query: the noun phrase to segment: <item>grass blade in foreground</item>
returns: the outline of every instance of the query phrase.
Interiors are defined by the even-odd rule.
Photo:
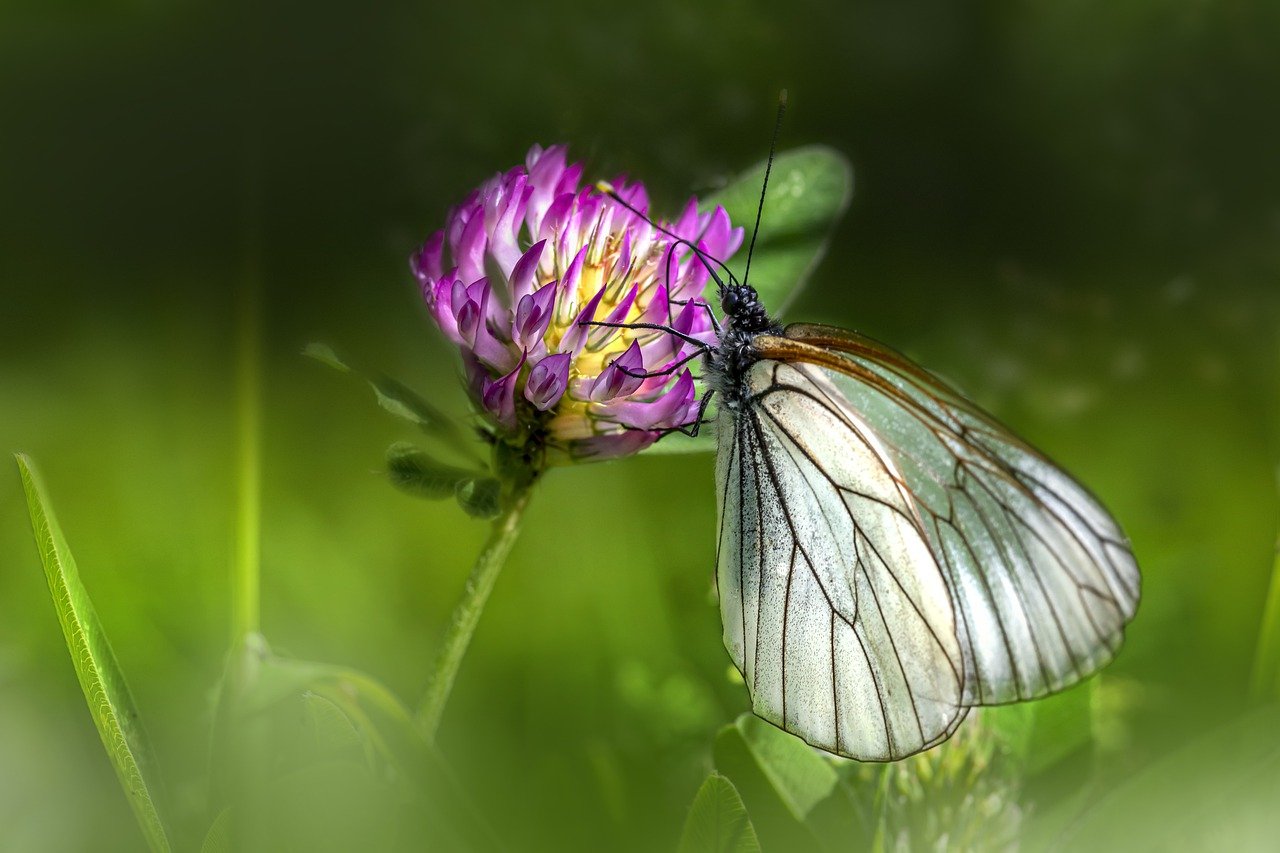
[[[131,695],[89,597],[80,580],[76,565],[46,498],[41,483],[28,458],[20,454],[16,457],[29,507],[34,532],[53,599],[75,670],[105,748],[152,851],[170,851],[170,841],[155,802],[158,789],[156,766]]]
[[[733,784],[724,776],[712,772],[699,788],[686,821],[678,849],[679,853],[760,853],[760,844],[741,798]]]

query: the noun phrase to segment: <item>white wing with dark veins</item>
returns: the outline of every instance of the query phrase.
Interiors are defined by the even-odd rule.
[[[717,478],[721,522],[717,574],[726,646],[747,683],[756,714],[823,749],[862,760],[896,760],[948,738],[966,712],[964,679],[967,666],[948,583],[893,454],[819,368],[765,360],[753,365],[745,379],[748,401],[737,413],[721,408]]]
[[[850,405],[880,440],[905,482],[925,534],[951,590],[966,668],[964,704],[987,705],[1030,699],[1060,690],[1089,676],[1111,660],[1123,640],[1124,627],[1136,612],[1140,589],[1139,571],[1122,531],[1093,495],[1048,459],[903,356],[866,338],[856,338],[859,352],[839,354],[848,366],[840,371],[804,364],[799,370],[828,378],[829,405]]]

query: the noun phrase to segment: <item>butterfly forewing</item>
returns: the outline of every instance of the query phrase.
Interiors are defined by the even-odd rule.
[[[1136,610],[1139,591],[1138,569],[1121,531],[1096,498],[1039,453],[902,355],[854,333],[814,326],[796,326],[787,330],[788,339],[761,338],[760,350],[786,352],[791,360],[815,362],[801,369],[823,373],[834,398],[858,413],[866,430],[878,437],[904,484],[926,541],[943,573],[955,607],[957,634],[965,662],[964,704],[994,704],[1037,697],[1079,681],[1109,661],[1122,641],[1123,629]]]
[[[949,588],[901,472],[890,451],[820,368],[765,360],[753,365],[744,379],[743,405],[719,419],[718,491],[721,515],[718,573],[725,643],[751,691],[755,713],[821,748],[860,759],[898,759],[944,740],[964,716],[964,657]]]

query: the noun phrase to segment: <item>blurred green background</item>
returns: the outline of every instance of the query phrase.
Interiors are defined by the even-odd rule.
[[[412,432],[376,408],[360,386],[298,355],[318,338],[462,411],[453,355],[429,329],[406,265],[408,253],[481,178],[519,162],[530,143],[563,141],[600,176],[623,170],[648,182],[660,210],[715,187],[766,153],[777,89],[791,91],[782,147],[820,141],[847,153],[855,166],[855,200],[822,267],[787,316],[846,324],[888,341],[952,379],[1089,484],[1122,521],[1144,572],[1144,598],[1124,649],[1092,695],[1108,721],[1087,752],[1090,830],[1119,850],[1260,840],[1280,774],[1280,726],[1255,724],[1276,682],[1254,668],[1275,551],[1280,240],[1280,5],[1268,2],[991,2],[713,3],[228,4],[7,0],[0,8],[0,445],[35,458],[150,730],[179,812],[198,838],[212,693],[225,653],[233,535],[235,294],[251,279],[264,295],[263,629],[277,650],[365,669],[416,701],[434,646],[486,529],[450,504],[420,503],[393,490],[379,474],[386,445]],[[715,731],[749,706],[729,676],[713,595],[714,503],[710,457],[664,457],[558,470],[546,478],[465,663],[441,733],[442,749],[512,848],[669,849],[708,768]],[[0,482],[0,850],[134,850],[143,844],[80,697],[39,564],[16,472]],[[1075,785],[1071,774],[1024,792],[1025,846],[1036,847],[1034,823]]]

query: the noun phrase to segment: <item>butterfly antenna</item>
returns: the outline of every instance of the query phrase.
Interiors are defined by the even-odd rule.
[[[742,284],[746,285],[749,281],[749,274],[751,261],[759,230],[767,187],[777,143],[787,104],[787,89],[780,91],[775,124],[768,158],[754,227],[748,253]]]
[[[712,267],[712,263],[722,269],[732,283],[734,279],[733,273],[723,261],[713,257],[689,240],[678,236],[648,216],[622,197],[610,183],[604,180],[596,182],[596,189],[663,234],[671,238],[678,245],[687,246],[700,259],[719,288],[724,289],[723,281]]]

